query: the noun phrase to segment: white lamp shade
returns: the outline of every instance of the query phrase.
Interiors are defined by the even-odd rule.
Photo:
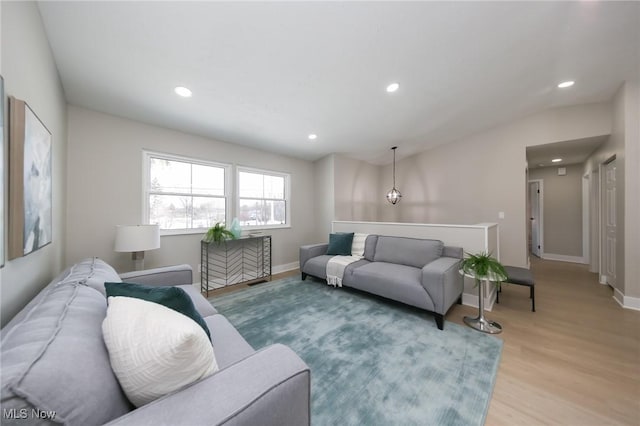
[[[118,225],[116,228],[116,234],[114,251],[119,252],[134,252],[145,251],[160,248],[160,234],[158,225]]]

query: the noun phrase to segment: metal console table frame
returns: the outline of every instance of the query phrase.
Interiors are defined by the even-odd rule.
[[[271,250],[271,235],[266,235],[244,237],[234,240],[229,240],[219,243],[214,242],[208,243],[201,240],[201,292],[208,296],[211,290],[242,283],[255,283],[271,280],[272,273]]]

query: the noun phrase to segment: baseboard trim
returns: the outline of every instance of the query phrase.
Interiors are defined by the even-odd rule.
[[[549,253],[544,253],[540,256],[546,260],[550,260],[566,262],[573,263],[585,264],[584,258],[579,256],[572,256],[564,255]]]
[[[293,262],[281,265],[277,265],[272,267],[272,274],[276,274],[289,271],[294,270],[299,268],[299,261],[295,261],[297,262]]]
[[[626,296],[621,292],[617,289],[614,289],[614,293],[613,298],[622,308],[640,311],[640,298],[634,297]]]

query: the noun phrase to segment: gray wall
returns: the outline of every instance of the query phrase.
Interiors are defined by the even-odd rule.
[[[330,154],[314,162],[315,199],[316,221],[316,230],[314,234],[314,240],[306,242],[309,244],[313,243],[328,242],[328,236],[331,230],[331,221],[335,219],[335,191],[334,184],[335,154]]]
[[[543,220],[544,232],[543,237],[544,245],[543,250],[544,254],[551,254],[578,257],[582,258],[582,186],[583,164],[577,164],[568,166],[563,166],[566,170],[566,175],[558,176],[558,167],[546,167],[529,170],[529,180],[543,180]]]
[[[611,104],[603,103],[551,109],[448,144],[441,145],[399,161],[397,167],[397,185],[403,196],[402,202],[395,206],[381,204],[378,218],[382,221],[473,224],[487,222],[497,222],[500,227],[500,250],[503,263],[527,267],[526,180],[526,147],[599,135],[608,135],[611,131]],[[383,188],[391,187],[391,164],[381,170]],[[499,219],[498,212],[505,212],[505,219]]]
[[[366,162],[357,160],[341,155],[335,155],[334,173],[335,220],[364,221],[377,221],[378,204],[387,191],[381,191],[379,187],[379,167]]]
[[[4,78],[6,95],[25,100],[36,113],[52,134],[53,212],[53,235],[51,244],[27,256],[6,262],[1,272],[1,295],[0,299],[1,321],[3,325],[11,318],[43,287],[63,268],[65,229],[65,179],[67,134],[66,115],[66,102],[64,98],[63,91],[37,6],[34,2],[1,2],[1,44],[2,66],[1,73]],[[7,206],[5,191],[5,207]]]
[[[273,267],[297,263],[299,246],[313,241],[315,220],[314,201],[316,196],[312,163],[204,138],[141,123],[73,106],[68,107],[69,128],[67,181],[68,195],[68,211],[67,263],[72,263],[88,256],[100,256],[120,271],[131,270],[130,254],[113,252],[115,226],[119,224],[135,224],[141,222],[143,213],[142,182],[142,150],[146,149],[214,161],[290,173],[291,177],[291,228],[267,230],[272,236]],[[200,240],[202,235],[162,236],[160,249],[146,252],[145,267],[152,267],[187,262],[197,271],[200,255]]]
[[[625,269],[624,276],[629,277],[625,282],[624,295],[628,297],[634,298],[634,306],[640,310],[640,261],[640,220],[640,173],[640,69],[636,69],[638,78],[633,81],[627,81],[624,86],[625,96],[624,105],[625,125],[625,182],[627,182],[625,186],[625,250]]]
[[[594,174],[602,163],[615,155],[616,161],[616,280],[616,288],[625,295],[633,297],[640,297],[640,283],[637,278],[625,281],[625,276],[632,277],[637,277],[640,272],[638,261],[640,257],[640,237],[638,230],[638,218],[640,214],[638,182],[638,170],[640,166],[640,155],[637,148],[640,143],[637,129],[638,123],[638,104],[640,100],[640,95],[637,82],[624,84],[619,90],[613,100],[613,131],[608,141],[589,157],[584,166],[584,172],[595,178],[590,179],[590,185],[599,184],[597,178],[601,173]],[[598,231],[598,225],[593,223],[590,230],[597,235]]]

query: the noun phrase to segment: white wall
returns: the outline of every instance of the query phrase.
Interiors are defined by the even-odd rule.
[[[10,319],[42,288],[63,268],[65,229],[65,179],[67,139],[66,106],[63,91],[37,6],[35,2],[2,2],[1,26],[2,64],[1,73],[5,80],[5,95],[25,100],[36,113],[52,134],[53,216],[53,235],[51,244],[27,256],[6,262],[5,266],[1,271],[1,295],[0,299],[1,321],[3,325]]]
[[[562,176],[558,175],[558,167],[546,167],[529,170],[529,180],[543,179],[543,198],[544,254],[549,254],[582,258],[582,186],[583,164],[576,164],[568,166],[563,166],[566,170],[566,175]]]
[[[500,227],[500,244],[503,262],[510,265],[527,267],[526,182],[526,147],[607,134],[611,133],[611,105],[604,103],[550,109],[514,122],[468,137],[453,143],[441,145],[399,161],[396,168],[398,189],[403,193],[403,200],[396,206],[380,203],[378,217],[381,221],[422,223],[469,224],[497,221]],[[391,164],[381,170],[382,188],[391,187]],[[505,212],[504,220],[498,218],[498,212]]]
[[[143,213],[142,167],[142,150],[146,149],[214,161],[290,173],[291,177],[291,228],[267,230],[272,236],[272,263],[276,267],[297,262],[299,245],[313,241],[315,219],[314,208],[315,190],[313,182],[313,166],[311,162],[282,156],[149,125],[69,105],[69,140],[67,177],[68,199],[68,233],[66,262],[70,264],[88,256],[99,256],[121,271],[131,269],[130,254],[113,252],[115,226],[119,224],[135,224],[141,222]],[[195,280],[199,281],[197,266],[200,261],[200,235],[162,236],[160,249],[146,252],[145,268],[187,262],[194,268]]]

